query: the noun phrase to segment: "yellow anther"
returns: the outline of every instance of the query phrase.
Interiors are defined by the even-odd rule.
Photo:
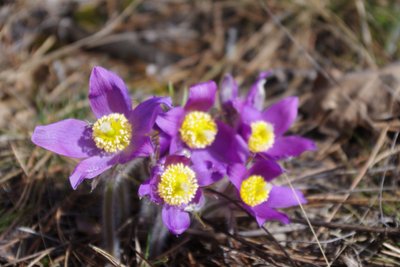
[[[180,130],[181,139],[191,148],[195,148],[196,149],[200,148],[204,148],[212,144],[214,140],[217,133],[217,125],[209,114],[204,112],[198,111],[193,111],[186,115],[182,124]]]
[[[170,205],[177,206],[189,203],[194,197],[198,188],[198,185],[195,173],[191,168],[181,163],[169,165],[161,175],[161,179],[158,185],[158,192],[160,196],[166,203]]]
[[[92,136],[95,143],[98,148],[102,149],[107,152],[112,153],[125,149],[129,144],[131,140],[132,132],[132,126],[123,114],[115,113],[111,113],[113,114],[103,116],[95,122],[92,128],[93,131]]]
[[[260,204],[268,200],[269,194],[272,188],[271,184],[267,183],[262,176],[258,175],[252,175],[243,181],[240,188],[240,196],[244,203],[252,207]]]
[[[250,137],[248,141],[248,146],[250,151],[255,153],[260,152],[266,151],[267,150],[273,146],[275,138],[273,125],[264,121],[257,121],[252,123],[251,124],[251,133]]]

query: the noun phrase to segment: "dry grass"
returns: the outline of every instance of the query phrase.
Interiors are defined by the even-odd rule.
[[[400,55],[400,5],[395,1],[316,1],[208,1],[159,0],[129,1],[96,0],[90,1],[43,1],[18,0],[1,2],[0,11],[0,265],[5,266],[102,266],[107,264],[133,266],[328,266],[400,266],[399,196],[400,150],[398,137],[400,130],[400,63],[396,62]],[[126,169],[121,181],[125,199],[120,199],[115,208],[119,249],[115,258],[105,251],[101,211],[105,180],[112,174],[101,176],[97,187],[92,190],[88,181],[73,192],[67,179],[75,164],[73,160],[55,155],[33,145],[30,136],[35,125],[50,123],[69,117],[92,120],[86,97],[90,69],[97,64],[118,72],[127,83],[135,100],[140,100],[151,94],[167,95],[170,83],[176,88],[174,98],[178,103],[183,89],[193,83],[210,79],[219,81],[224,73],[232,72],[245,90],[261,70],[275,70],[266,87],[267,104],[288,95],[298,95],[301,103],[300,116],[292,131],[317,140],[319,151],[284,163],[289,173],[278,181],[303,189],[310,203],[287,211],[294,222],[286,226],[274,222],[261,229],[228,198],[229,187],[222,197],[211,190],[207,192],[210,202],[188,232],[178,237],[167,234],[161,224],[157,208],[137,198],[137,185],[148,175],[143,161]]]

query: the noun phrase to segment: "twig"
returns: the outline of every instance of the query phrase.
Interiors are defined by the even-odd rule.
[[[289,260],[291,265],[296,267],[297,265],[292,259],[285,249],[284,248],[275,238],[264,226],[261,226],[261,230],[262,228],[265,232],[273,241],[279,248],[288,259]],[[224,194],[212,189],[209,188],[206,190],[214,194],[215,194],[224,198],[235,205],[243,211],[247,213],[249,216],[253,218],[253,216],[237,202],[232,199]]]
[[[338,229],[355,231],[360,232],[381,233],[383,234],[398,235],[400,234],[400,228],[375,227],[357,225],[353,225],[338,223],[327,222],[311,220],[310,223],[315,226],[320,226],[332,229]],[[301,219],[291,218],[291,221],[302,224],[307,224],[307,222],[305,219]]]
[[[302,212],[306,219],[308,225],[315,239],[318,244],[319,248],[326,263],[328,267],[330,266],[330,264],[327,258],[320,242],[319,241],[319,240],[306,213],[297,194],[296,193],[294,188],[290,180],[286,174],[287,173],[283,173],[283,175],[287,181],[300,207]]]
[[[360,182],[365,175],[368,170],[372,165],[379,151],[383,145],[386,137],[387,132],[389,128],[388,126],[383,129],[373,150],[372,151],[370,156],[367,161],[361,169],[358,175],[354,180],[350,187],[350,191],[354,190]],[[334,210],[330,215],[327,220],[329,223],[334,218],[336,214],[340,209],[342,205],[342,203],[341,203],[336,206]],[[351,193],[349,192],[342,198],[342,202],[344,202],[350,197]]]
[[[46,55],[42,57],[36,57],[26,63],[18,69],[24,71],[29,71],[36,68],[41,65],[48,63],[58,58],[71,53],[81,48],[94,43],[98,40],[102,39],[106,36],[112,33],[116,27],[130,15],[133,11],[141,2],[141,0],[136,0],[131,3],[124,9],[122,13],[99,31],[89,36],[79,40],[69,45],[59,49]],[[19,78],[18,73],[21,71],[17,71],[10,69],[12,70],[7,70],[0,73],[0,80],[3,79],[11,81]]]
[[[381,181],[379,195],[379,205],[380,217],[381,223],[382,223],[387,226],[383,219],[384,215],[383,208],[382,202],[383,204],[383,189],[385,181],[387,171],[386,168],[382,176]],[[391,147],[391,151],[393,151],[399,135],[399,132],[397,132],[394,137]],[[388,156],[385,166],[389,165],[390,159]]]
[[[113,266],[123,267],[126,265],[124,265],[117,260],[119,259],[114,258],[112,255],[98,247],[95,246],[91,244],[89,244],[89,247],[93,249],[93,250],[101,255],[109,261]]]
[[[266,13],[270,16],[272,20],[275,24],[277,26],[281,29],[294,45],[298,48],[300,52],[304,54],[307,59],[331,84],[341,87],[340,86],[336,80],[326,71],[325,70],[306,50],[293,36],[282,24],[271,11],[268,7],[265,0],[260,0],[261,4]]]

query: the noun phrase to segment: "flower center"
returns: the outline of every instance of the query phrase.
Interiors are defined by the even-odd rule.
[[[184,142],[191,148],[204,148],[210,145],[214,140],[217,133],[217,128],[216,124],[209,114],[204,112],[194,111],[187,114],[181,126],[180,131],[181,137]]]
[[[250,151],[255,153],[265,151],[272,147],[275,138],[273,125],[269,123],[262,121],[258,121],[251,123],[251,133],[250,137],[248,141],[248,146]]]
[[[181,163],[173,164],[168,166],[161,176],[161,180],[158,185],[158,192],[160,196],[166,203],[170,205],[177,206],[184,204],[188,204],[194,197],[198,188],[198,185],[195,173],[191,168]]]
[[[113,153],[125,149],[129,144],[131,139],[132,133],[132,126],[123,114],[116,113],[112,113],[112,114],[104,116],[97,120],[94,124],[92,128],[93,132],[92,137],[97,147],[107,152]]]
[[[267,201],[269,196],[270,191],[272,188],[271,184],[267,183],[262,176],[258,175],[252,175],[243,181],[240,188],[240,195],[244,203],[252,207],[253,207],[262,203],[263,202]]]

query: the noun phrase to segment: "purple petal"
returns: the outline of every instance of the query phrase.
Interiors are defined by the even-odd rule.
[[[200,186],[207,186],[216,182],[223,178],[226,172],[226,164],[217,159],[205,149],[196,150],[192,151],[191,159],[193,163],[192,167],[195,172]]]
[[[198,211],[205,205],[206,201],[206,200],[203,193],[202,194],[202,190],[198,189],[193,199],[190,203],[194,209],[194,210]]]
[[[162,169],[160,165],[156,165],[152,168],[151,173],[151,177],[145,181],[140,185],[138,193],[139,197],[143,197],[148,196],[151,201],[158,204],[162,204],[163,202],[158,193],[158,190],[159,176],[162,171]]]
[[[134,133],[130,144],[126,149],[119,153],[120,157],[119,163],[123,164],[135,158],[140,157],[146,157],[154,153],[154,148],[150,137],[146,135],[142,135]]]
[[[283,172],[282,168],[276,162],[271,160],[264,159],[262,160],[258,160],[251,168],[248,172],[248,176],[254,175],[258,175],[263,176],[265,180],[269,181],[278,176],[282,174]]]
[[[288,130],[295,120],[297,116],[298,108],[298,97],[288,97],[270,106],[267,110],[263,112],[263,116],[264,120],[269,122],[273,125],[274,129],[275,135],[281,135]]]
[[[156,120],[156,123],[159,128],[164,132],[172,137],[178,135],[180,126],[181,126],[183,120],[185,115],[185,112],[183,108],[177,107],[173,108],[167,112],[159,115]]]
[[[131,109],[131,100],[129,96],[128,91],[122,79],[114,73],[105,69],[101,67],[94,67],[91,74],[90,78],[89,89],[89,97],[91,108],[93,112],[97,118],[113,113],[121,113],[128,117],[128,113]]]
[[[76,189],[79,184],[85,179],[90,179],[95,177],[107,170],[117,163],[117,157],[112,155],[110,156],[97,156],[91,157],[81,161],[75,168],[69,179],[73,189]]]
[[[174,164],[181,163],[188,166],[191,165],[191,159],[183,155],[170,155],[165,158],[165,162],[164,163],[165,167],[169,165]]]
[[[212,145],[208,149],[213,156],[218,160],[227,164],[236,163],[243,163],[246,159],[248,155],[247,145],[241,137],[235,133],[233,129],[221,122],[217,121],[218,131],[215,139]]]
[[[273,147],[266,151],[266,155],[267,155],[275,159],[281,159],[291,157],[295,157],[301,155],[305,151],[312,151],[316,150],[316,146],[314,142],[309,139],[298,136],[294,136],[282,137],[283,136],[276,138]]]
[[[155,143],[159,146],[159,149],[160,157],[164,157],[169,152],[169,148],[171,143],[171,137],[165,133],[160,130],[158,130],[158,133],[157,138]],[[156,128],[158,128],[157,126]]]
[[[32,142],[37,145],[51,151],[61,155],[76,158],[86,158],[100,153],[100,150],[96,146],[92,138],[92,133],[90,128],[86,122],[74,119],[66,119],[58,122],[43,126],[37,126],[34,131],[32,137]]]
[[[201,83],[191,86],[189,90],[189,95],[188,100],[184,108],[187,110],[208,111],[213,105],[215,101],[215,97],[217,89],[217,84],[213,81],[209,81],[207,82]]]
[[[178,235],[184,232],[190,225],[190,217],[188,213],[176,207],[170,206],[164,206],[162,210],[162,218],[165,225],[166,225],[170,232],[174,234]]]
[[[279,221],[287,225],[290,221],[287,215],[283,213],[279,212],[272,208],[268,207],[267,202],[265,202],[252,208],[253,212],[260,227],[266,222],[264,221],[270,221],[272,220]]]
[[[157,116],[163,111],[161,105],[162,104],[171,107],[171,99],[164,97],[153,97],[141,103],[131,112],[129,116],[129,120],[132,125],[133,131],[137,132],[144,134],[149,133],[152,129],[156,120]]]
[[[265,100],[265,93],[264,86],[266,82],[266,78],[271,75],[271,72],[261,72],[259,76],[256,81],[252,86],[247,96],[246,101],[247,104],[257,109],[258,110],[262,110]]]
[[[158,204],[162,204],[164,202],[163,201],[158,194],[157,189],[158,182],[156,178],[152,177],[141,184],[138,191],[138,194],[140,198],[144,197],[148,197],[150,201],[151,201]]]
[[[151,179],[148,179],[139,186],[138,193],[138,195],[141,199],[142,198],[151,194],[152,192],[152,188]]]
[[[222,104],[229,102],[238,97],[238,86],[231,74],[226,74],[222,82],[219,92],[220,100]]]
[[[307,203],[307,202],[303,195],[301,191],[297,190],[295,190],[295,194],[292,189],[288,187],[274,186],[273,186],[270,192],[269,197],[267,201],[267,205],[272,208],[285,208],[298,205]],[[297,199],[296,197],[297,194]]]
[[[263,115],[260,111],[253,107],[248,105],[243,105],[241,108],[241,113],[240,111],[242,123],[249,125],[253,122],[255,121],[259,121],[264,120]]]
[[[228,177],[229,179],[236,188],[240,191],[242,180],[248,177],[245,177],[246,171],[246,167],[242,164],[234,164],[228,167]]]
[[[179,136],[180,135],[176,135],[172,137],[170,144],[169,152],[170,154],[181,153],[185,147],[184,143],[181,140]]]

